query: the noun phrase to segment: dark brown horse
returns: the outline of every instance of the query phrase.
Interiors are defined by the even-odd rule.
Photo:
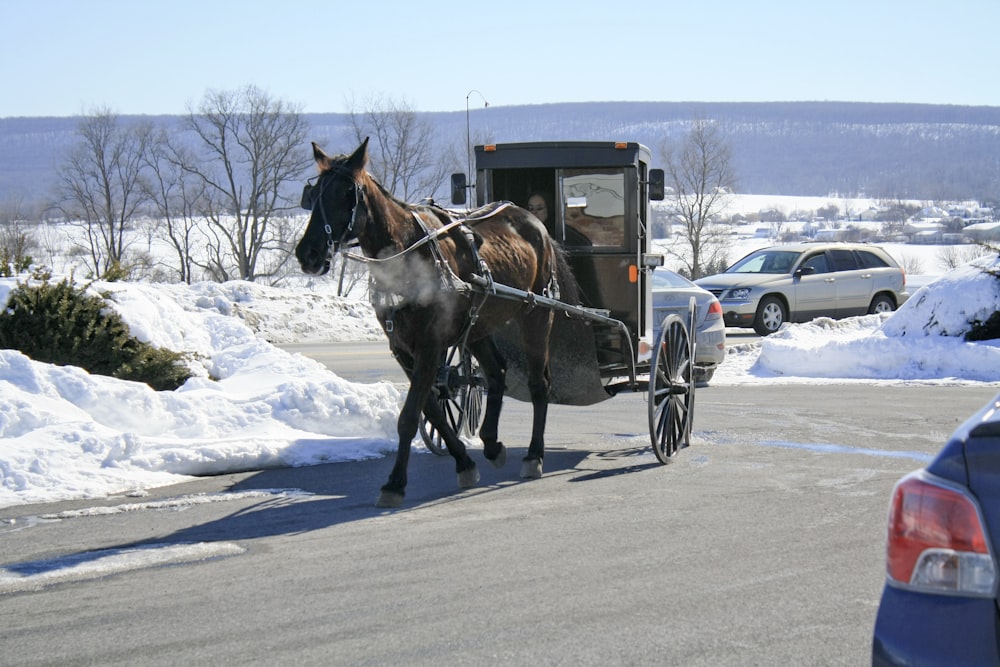
[[[319,171],[318,180],[303,193],[303,206],[311,210],[309,224],[295,251],[304,273],[323,274],[330,268],[330,254],[355,239],[368,261],[376,287],[376,312],[395,356],[411,382],[397,423],[399,441],[395,464],[377,502],[379,506],[394,507],[403,504],[410,448],[422,412],[442,436],[455,464],[460,488],[475,486],[480,475],[461,440],[448,424],[432,390],[445,351],[453,345],[464,345],[477,359],[487,379],[487,406],[480,432],[486,459],[499,467],[506,461],[506,449],[498,439],[498,424],[507,368],[490,334],[510,320],[519,325],[527,367],[528,385],[534,412],[531,441],[522,464],[521,477],[540,478],[544,453],[544,433],[550,386],[548,352],[553,313],[548,309],[490,295],[487,288],[470,289],[470,284],[487,285],[491,282],[577,304],[577,288],[561,250],[531,213],[514,205],[494,206],[461,222],[440,207],[408,204],[394,198],[367,171],[367,138],[351,155],[328,156],[314,142],[313,151]]]

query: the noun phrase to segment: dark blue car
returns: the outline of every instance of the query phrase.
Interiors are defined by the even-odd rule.
[[[895,485],[890,505],[887,545],[887,574],[874,631],[872,664],[879,665],[1000,665],[1000,613],[998,609],[998,551],[1000,535],[1000,394],[958,428],[936,458],[926,468],[907,475]]]

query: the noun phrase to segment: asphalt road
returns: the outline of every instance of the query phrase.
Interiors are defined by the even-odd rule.
[[[697,392],[694,442],[669,466],[659,465],[649,449],[644,395],[627,393],[591,408],[551,408],[544,478],[526,483],[516,477],[530,426],[529,405],[508,400],[500,425],[512,456],[504,469],[494,470],[474,451],[483,479],[477,489],[458,491],[451,460],[427,454],[413,456],[406,504],[400,510],[378,510],[372,505],[392,459],[223,475],[156,490],[147,497],[0,508],[0,633],[0,665],[44,664],[549,665],[868,665],[870,638],[882,583],[884,526],[889,493],[896,479],[936,451],[957,424],[997,393],[997,386],[814,385],[709,387]],[[360,350],[345,355],[354,364]]]

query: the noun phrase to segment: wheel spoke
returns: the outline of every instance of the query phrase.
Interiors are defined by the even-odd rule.
[[[478,430],[482,417],[484,396],[486,391],[486,381],[478,364],[468,352],[452,346],[446,353],[435,384],[436,398],[447,425],[458,436],[463,435],[474,436]],[[421,415],[419,426],[419,432],[426,446],[433,452],[440,455],[448,454],[444,436]]]

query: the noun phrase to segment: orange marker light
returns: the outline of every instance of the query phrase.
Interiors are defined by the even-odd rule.
[[[629,283],[638,283],[638,267],[635,265],[629,265]]]

